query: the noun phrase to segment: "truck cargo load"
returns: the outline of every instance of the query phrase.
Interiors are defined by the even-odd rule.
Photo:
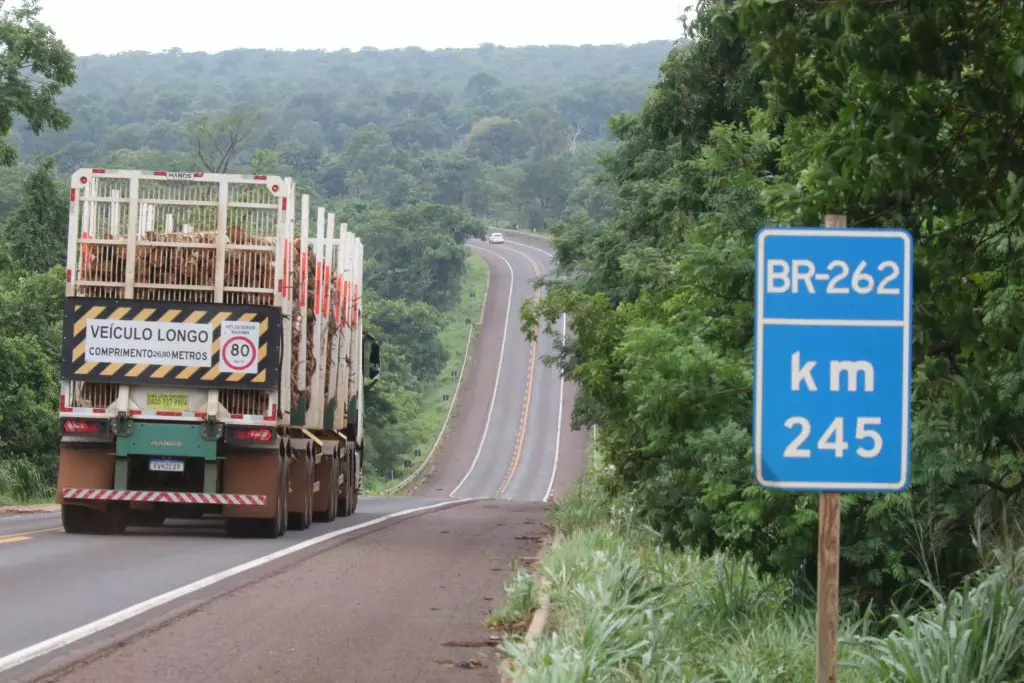
[[[274,537],[355,511],[362,472],[364,389],[380,376],[379,342],[362,331],[362,242],[321,206],[313,217],[307,194],[296,207],[293,179],[274,176],[80,168],[71,181],[60,397],[61,440],[57,498],[68,533],[120,533],[130,524],[158,524],[169,518],[222,514],[229,534]]]

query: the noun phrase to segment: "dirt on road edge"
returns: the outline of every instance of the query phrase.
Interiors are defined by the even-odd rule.
[[[0,505],[0,517],[27,514],[31,514],[51,512],[60,512],[60,506],[55,504],[33,504],[31,505]]]

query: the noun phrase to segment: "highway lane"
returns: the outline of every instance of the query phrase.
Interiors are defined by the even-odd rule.
[[[250,569],[266,571],[350,539],[361,533],[390,525],[389,515],[455,502],[449,499],[361,497],[357,513],[329,524],[316,524],[302,532],[290,531],[280,539],[225,539],[222,522],[215,520],[171,520],[163,527],[150,529],[133,527],[121,536],[67,535],[60,528],[59,515],[51,513],[0,518],[0,537],[9,541],[0,543],[0,678],[7,681],[13,664],[19,664],[18,652],[89,624],[205,578],[256,562]],[[220,582],[184,592],[153,610],[174,608],[175,601],[195,597],[193,593],[209,596],[218,592]],[[155,612],[146,610],[110,626],[122,632],[133,619],[151,620]],[[230,579],[247,580],[260,574],[239,572],[223,579],[224,587],[232,586]],[[63,645],[68,646],[107,636],[102,630]]]
[[[19,543],[26,534],[30,534],[62,530],[60,524],[60,517],[58,513],[47,512],[49,513],[31,513],[0,517],[0,545]]]
[[[541,332],[535,372],[539,379],[534,381],[542,393],[537,405],[531,405],[532,420],[528,423],[527,437],[534,445],[529,457],[524,457],[509,488],[509,498],[551,500],[560,498],[570,493],[579,477],[586,468],[589,433],[585,430],[574,431],[571,424],[572,412],[578,388],[575,383],[563,379],[557,367],[548,367],[543,364],[543,357],[555,355],[554,338]],[[553,275],[553,246],[541,239],[524,234],[513,233],[506,236],[506,244],[532,261],[536,260],[545,276]],[[567,320],[564,315],[555,328],[563,337],[569,333]],[[535,496],[542,490],[541,499]]]
[[[528,346],[519,332],[517,321],[520,302],[532,292],[520,265],[476,241],[473,245],[484,259],[489,269],[489,287],[483,313],[483,323],[467,360],[462,383],[447,435],[435,455],[434,466],[414,492],[418,496],[447,496],[454,492],[460,497],[483,491],[482,497],[492,497],[499,486],[504,469],[490,486],[477,480],[478,473],[492,468],[496,458],[511,456],[520,414],[522,394],[525,389]],[[496,456],[489,448],[495,434],[505,434],[509,442]]]
[[[525,410],[528,392],[531,388],[532,349],[519,328],[519,312],[522,302],[534,296],[533,280],[539,275],[530,265],[499,249],[500,245],[476,246],[493,270],[503,265],[514,273],[512,280],[512,307],[506,307],[506,317],[502,325],[505,337],[498,350],[498,359],[495,367],[497,379],[491,389],[489,413],[484,422],[484,431],[476,449],[474,458],[459,484],[448,494],[452,497],[497,497],[508,478],[515,473],[521,437],[524,431]],[[476,394],[471,400],[478,401],[484,397]]]
[[[516,453],[511,474],[504,489],[498,491],[499,497],[514,500],[531,500],[542,501],[546,499],[555,470],[557,456],[560,449],[558,424],[560,399],[562,384],[558,369],[544,365],[543,358],[554,353],[554,338],[540,330],[535,345],[532,362],[532,375],[529,382],[530,389],[527,393],[525,422],[520,437],[520,450]],[[549,275],[551,268],[549,258],[538,250],[532,251],[514,242],[506,242],[510,255],[528,262],[537,277]],[[533,298],[538,298],[540,291]]]
[[[576,387],[562,380],[558,368],[545,366],[543,358],[554,353],[554,339],[542,332],[532,346],[520,331],[520,310],[524,300],[536,298],[535,281],[540,276],[550,274],[553,268],[551,247],[542,241],[512,233],[503,244],[474,243],[470,245],[482,255],[490,270],[490,287],[484,315],[485,326],[472,351],[448,435],[436,456],[434,470],[417,489],[417,494],[506,498],[511,500],[540,501],[567,494],[586,464],[586,433],[572,432],[570,422]]]

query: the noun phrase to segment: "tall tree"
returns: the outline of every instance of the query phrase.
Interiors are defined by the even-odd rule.
[[[54,173],[54,161],[52,157],[38,159],[36,167],[24,182],[21,203],[19,207],[9,215],[3,226],[3,239],[8,246],[8,252],[14,267],[31,272],[43,272],[64,261],[66,255],[68,208],[60,183]]]

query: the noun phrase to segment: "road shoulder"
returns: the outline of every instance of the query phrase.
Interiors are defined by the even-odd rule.
[[[23,505],[0,505],[0,518],[33,514],[60,512],[60,506],[53,504],[25,504]]]
[[[503,584],[514,561],[535,557],[545,534],[545,505],[482,500],[419,516],[321,553],[215,599],[199,608],[45,681],[114,681],[129,671],[136,680],[158,681],[209,680],[255,683],[280,680],[323,681],[496,681],[499,657],[482,622],[489,612],[502,604]]]

